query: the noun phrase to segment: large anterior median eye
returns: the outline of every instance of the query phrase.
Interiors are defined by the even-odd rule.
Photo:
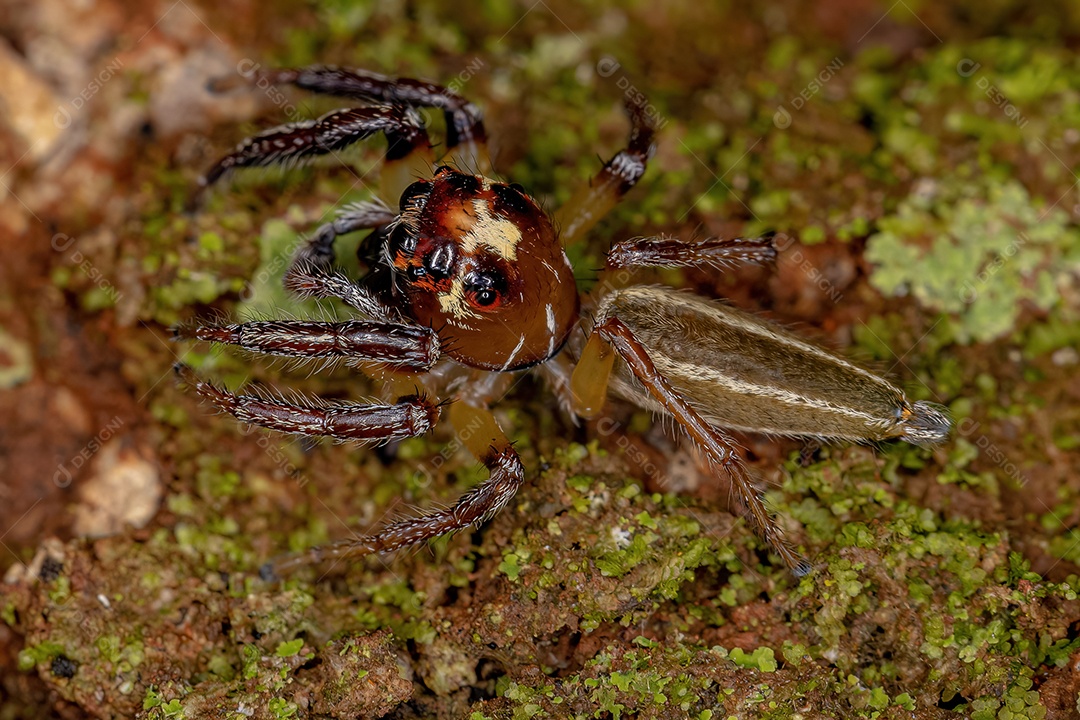
[[[472,307],[489,309],[502,305],[505,289],[505,280],[500,273],[494,271],[474,272],[465,278],[466,297]]]
[[[474,304],[484,307],[489,307],[493,305],[498,301],[499,297],[496,291],[488,289],[483,289],[485,290],[474,291],[473,296],[473,300]]]

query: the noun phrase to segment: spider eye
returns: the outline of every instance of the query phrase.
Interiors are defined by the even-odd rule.
[[[474,307],[491,308],[502,303],[502,277],[494,273],[476,273],[466,279],[467,298]]]
[[[495,290],[485,289],[484,290],[476,291],[474,295],[474,301],[478,306],[488,307],[495,303],[499,296]]]
[[[417,266],[409,266],[406,270],[406,275],[409,281],[414,283],[417,282],[426,275],[426,269],[422,266]]]
[[[427,256],[424,261],[424,265],[428,273],[438,279],[444,279],[450,275],[456,259],[456,254],[452,245],[444,245],[438,247]]]

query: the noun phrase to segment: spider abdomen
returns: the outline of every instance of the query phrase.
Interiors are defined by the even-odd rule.
[[[900,438],[920,445],[944,441],[951,423],[941,410],[927,402],[909,402],[901,389],[884,379],[755,316],[706,299],[664,287],[645,286],[616,291],[604,298],[598,311],[598,324],[613,315],[626,324],[643,343],[658,371],[710,422],[720,426],[779,435],[810,436],[858,441],[874,441]],[[623,369],[617,370],[612,386],[624,397],[656,411],[655,403]]]

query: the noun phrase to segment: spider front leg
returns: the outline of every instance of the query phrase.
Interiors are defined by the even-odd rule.
[[[283,277],[283,283],[286,289],[301,298],[336,298],[365,315],[380,321],[400,325],[401,315],[399,311],[383,302],[365,286],[355,283],[339,271],[327,265],[310,261],[304,255],[305,248],[302,248]]]
[[[466,444],[481,460],[490,473],[488,479],[462,495],[452,507],[391,523],[373,534],[342,540],[301,553],[283,556],[264,565],[260,573],[264,579],[271,579],[304,566],[322,564],[332,560],[354,560],[370,555],[395,551],[473,526],[479,526],[492,518],[505,507],[524,483],[525,475],[520,458],[498,426],[490,411],[456,402],[451,408],[454,423]]]
[[[202,189],[212,185],[230,171],[239,168],[294,164],[336,152],[382,131],[388,139],[387,161],[392,161],[429,147],[430,142],[418,115],[410,109],[396,106],[355,108],[335,110],[314,120],[289,123],[271,129],[243,141],[234,152],[219,160],[199,182]],[[396,188],[384,188],[384,193],[396,192]],[[390,184],[396,184],[395,178],[390,178]],[[395,194],[390,201],[398,199]]]
[[[673,238],[640,238],[622,241],[613,245],[606,258],[606,269],[634,267],[694,267],[703,265],[724,268],[739,262],[760,263],[770,263],[775,261],[776,251],[771,234],[759,238],[751,239],[738,238],[729,240],[710,238],[695,242],[688,242]]]
[[[606,163],[588,184],[578,189],[565,204],[554,215],[565,247],[585,237],[589,230],[601,220],[643,176],[648,161],[655,149],[653,143],[654,129],[643,105],[628,103],[626,109],[631,121],[631,131],[627,146]]]
[[[446,87],[425,81],[409,78],[392,78],[362,70],[320,66],[306,68],[273,70],[257,73],[257,77],[274,84],[290,84],[313,92],[395,106],[428,107],[443,111],[446,121],[446,156],[442,160],[444,164],[452,164],[464,171],[487,176],[491,175],[491,166],[482,114],[477,107]],[[415,179],[417,166],[415,149],[403,143],[396,151],[391,142],[383,179],[394,178],[393,187],[383,187],[388,200],[393,200]],[[426,175],[432,164],[429,156],[427,163],[419,168]]]
[[[386,364],[401,372],[427,372],[440,358],[440,342],[432,329],[422,326],[353,320],[340,322],[291,321],[257,321],[234,324],[204,325],[177,328],[174,335],[180,339],[191,339],[239,346],[254,352],[300,358],[348,358],[356,361]]]
[[[333,220],[320,226],[297,250],[293,263],[308,263],[319,266],[328,267],[332,265],[335,259],[334,245],[337,237],[361,230],[378,228],[393,222],[397,217],[396,213],[382,201],[362,201],[350,204],[337,214]]]
[[[811,567],[784,540],[782,530],[765,507],[760,493],[755,487],[744,464],[735,451],[735,442],[720,430],[703,419],[686,398],[682,397],[656,368],[646,349],[626,324],[616,316],[601,317],[594,328],[572,379],[572,390],[579,413],[586,417],[595,417],[600,411],[616,355],[624,362],[631,373],[655,402],[677,422],[713,464],[723,468],[730,477],[740,505],[752,528],[797,576],[806,575]]]

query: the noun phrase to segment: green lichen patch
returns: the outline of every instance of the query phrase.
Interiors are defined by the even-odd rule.
[[[1022,185],[1014,181],[985,185],[980,180],[970,178],[944,183],[926,181],[889,216],[879,221],[879,231],[868,240],[867,258],[878,266],[870,281],[886,295],[911,295],[926,309],[957,315],[960,321],[953,326],[957,342],[987,342],[1013,330],[1025,302],[1045,311],[1060,302],[1073,268],[1080,266],[1080,232],[1063,209],[1036,206]]]

